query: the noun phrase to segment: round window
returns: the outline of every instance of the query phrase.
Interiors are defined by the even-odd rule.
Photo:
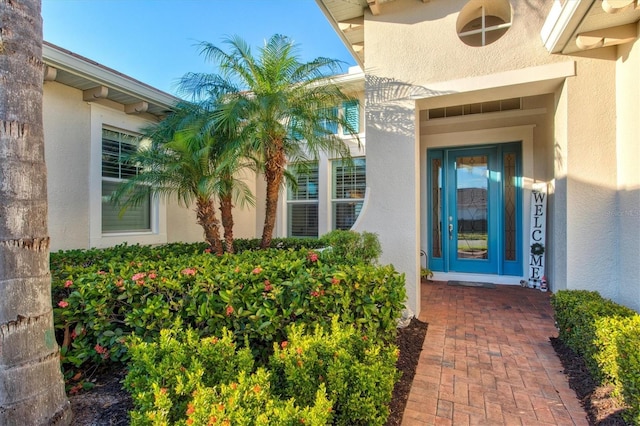
[[[456,27],[459,38],[467,45],[476,47],[489,45],[497,40],[507,32],[511,25],[512,13],[510,4],[508,0],[470,0],[463,8],[460,12],[457,20]]]

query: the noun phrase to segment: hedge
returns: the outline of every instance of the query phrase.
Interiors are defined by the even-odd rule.
[[[623,414],[626,420],[640,425],[640,314],[628,308],[601,297],[599,293],[581,290],[561,290],[552,296],[551,302],[555,312],[556,323],[559,329],[559,338],[577,353],[583,356],[592,376],[601,383],[613,384],[616,394],[628,408]]]

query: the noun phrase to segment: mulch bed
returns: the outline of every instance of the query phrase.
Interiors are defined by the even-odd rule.
[[[588,420],[591,425],[606,426],[628,425],[623,419],[621,414],[624,409],[611,394],[612,390],[612,386],[599,386],[593,378],[587,368],[583,358],[575,353],[572,349],[567,346],[558,338],[551,338],[550,341],[563,365],[565,373],[568,377],[570,387],[575,391],[578,398],[581,402],[586,411]]]
[[[399,381],[395,385],[392,398],[390,405],[390,415],[385,426],[395,426],[401,424],[403,415],[422,348],[427,329],[428,324],[413,318],[408,326],[398,330],[398,334],[396,343],[400,351],[398,360],[396,365],[402,374]]]

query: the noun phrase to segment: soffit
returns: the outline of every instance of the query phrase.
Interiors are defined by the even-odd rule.
[[[364,28],[364,20],[365,10],[369,10],[372,14],[377,15],[381,13],[380,5],[394,0],[316,0],[318,5],[361,67],[364,68],[364,53],[365,49]]]
[[[107,88],[106,95],[100,98],[124,105],[126,110],[127,106],[136,106],[146,102],[146,108],[144,112],[154,115],[160,119],[173,109],[179,99],[171,95],[100,64],[96,62],[44,41],[43,48],[43,61],[48,68],[45,72],[45,80],[54,81],[84,91],[97,90],[101,87]]]
[[[544,26],[541,35],[548,50],[553,53],[570,54],[635,41],[638,37],[638,23],[640,19],[640,0],[627,1],[623,0],[568,0],[562,1],[556,0]],[[613,6],[622,6],[617,9]]]

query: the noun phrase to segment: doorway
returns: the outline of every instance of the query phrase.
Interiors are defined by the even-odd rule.
[[[522,187],[521,142],[503,144],[459,148],[433,149],[427,150],[428,226],[428,251],[429,267],[432,271],[506,275],[522,275]]]

